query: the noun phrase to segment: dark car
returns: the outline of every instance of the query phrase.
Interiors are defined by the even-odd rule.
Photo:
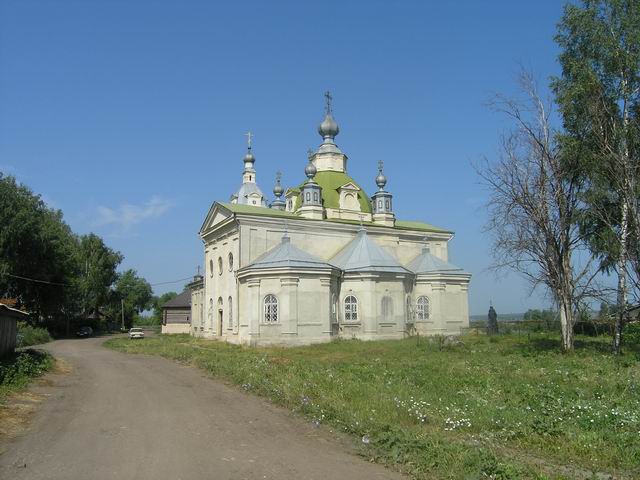
[[[77,336],[81,338],[86,337],[90,337],[93,333],[93,331],[91,327],[85,326],[79,329],[76,333]]]

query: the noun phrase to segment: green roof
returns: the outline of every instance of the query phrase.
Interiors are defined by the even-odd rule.
[[[352,183],[360,188],[358,195],[358,199],[362,212],[367,213],[371,213],[371,206],[370,199],[361,187],[350,176],[345,173],[332,171],[321,171],[316,173],[313,180],[321,186],[322,190],[322,195],[323,207],[335,209],[339,209],[339,196],[338,189],[348,183]],[[289,190],[300,193],[301,187],[307,182],[303,182],[300,186]],[[295,206],[296,211],[300,207],[301,199],[298,195]]]
[[[263,207],[243,204],[235,204],[223,202],[217,202],[223,207],[234,213],[263,216],[272,217],[276,217],[293,218],[301,220],[318,221],[316,220],[308,219],[297,214],[290,212]],[[364,221],[363,224],[384,228],[391,228],[403,230],[423,231],[427,232],[448,233],[453,233],[453,232],[423,222],[396,220],[394,227],[379,225],[372,222]],[[362,222],[356,220],[338,219],[325,219],[324,221],[354,225],[358,225]]]

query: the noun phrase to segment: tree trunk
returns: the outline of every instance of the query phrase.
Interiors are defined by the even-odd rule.
[[[624,319],[626,310],[627,296],[627,258],[628,254],[627,250],[628,230],[627,226],[628,222],[628,205],[625,197],[622,203],[620,242],[620,249],[617,268],[618,274],[617,297],[617,312],[614,325],[612,348],[613,353],[617,355],[621,353],[622,335],[622,331],[624,324]]]
[[[562,346],[564,352],[572,352],[574,347],[573,320],[573,312],[571,303],[569,299],[566,297],[560,299],[559,304],[560,322],[561,326]]]

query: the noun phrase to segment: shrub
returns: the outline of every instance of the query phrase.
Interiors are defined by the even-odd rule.
[[[50,342],[52,338],[46,328],[40,328],[29,325],[25,322],[18,322],[17,329],[17,347],[25,347]]]
[[[53,363],[52,357],[47,353],[34,350],[28,350],[14,354],[4,359],[0,363],[0,387],[9,388],[20,388],[26,385],[30,379],[41,375],[51,367]]]

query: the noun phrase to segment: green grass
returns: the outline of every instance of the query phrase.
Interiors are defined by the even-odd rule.
[[[47,353],[34,350],[25,350],[14,354],[0,360],[0,404],[4,401],[7,395],[12,392],[23,389],[29,384],[32,379],[41,375],[53,367],[53,357]]]
[[[124,352],[154,354],[191,364],[308,417],[311,421],[327,424],[363,439],[363,454],[381,463],[391,465],[418,478],[589,478],[592,472],[604,472],[631,478],[640,478],[640,363],[634,353],[617,359],[608,354],[609,338],[578,338],[576,354],[562,355],[555,334],[533,334],[526,336],[487,337],[470,335],[463,338],[464,346],[442,348],[440,342],[423,338],[380,342],[342,341],[300,348],[245,348],[185,336],[163,336],[137,341],[120,338],[108,340],[107,346]]]

